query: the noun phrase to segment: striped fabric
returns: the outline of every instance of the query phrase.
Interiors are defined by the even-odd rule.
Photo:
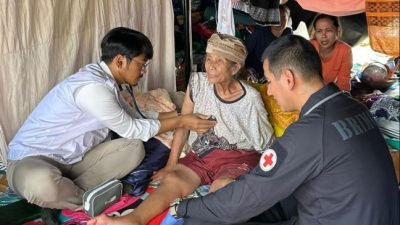
[[[267,0],[269,1],[261,0],[243,0],[232,4],[232,8],[246,13],[250,15],[258,24],[266,26],[280,26],[279,0]]]

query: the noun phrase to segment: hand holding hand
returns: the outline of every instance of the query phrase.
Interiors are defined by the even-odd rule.
[[[210,116],[199,114],[195,113],[197,114],[193,114],[183,115],[183,116],[185,120],[185,128],[192,130],[198,133],[204,133],[215,126],[217,122],[212,120],[209,120]]]

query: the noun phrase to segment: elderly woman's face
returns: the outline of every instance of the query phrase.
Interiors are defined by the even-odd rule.
[[[208,77],[208,81],[211,83],[219,83],[228,81],[233,78],[234,72],[233,66],[234,68],[234,64],[223,57],[211,53],[207,53],[205,61],[205,69],[207,73]]]

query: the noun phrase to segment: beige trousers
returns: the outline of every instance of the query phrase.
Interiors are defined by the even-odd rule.
[[[62,209],[66,208],[73,209],[79,209],[82,205],[82,196],[84,192],[95,187],[105,181],[113,178],[118,179],[123,177],[136,168],[143,159],[145,154],[142,140],[131,140],[123,138],[113,140],[105,142],[88,151],[80,162],[70,165],[65,165],[48,158],[40,156],[27,157],[21,160],[14,161],[10,160],[7,165],[7,177],[10,187],[18,194],[26,198],[28,202],[47,208],[53,208]]]

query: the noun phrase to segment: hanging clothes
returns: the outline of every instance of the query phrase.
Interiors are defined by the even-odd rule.
[[[220,0],[218,6],[218,15],[217,28],[217,32],[223,34],[228,34],[234,36],[235,36],[235,25],[234,20],[231,0]]]
[[[279,0],[243,0],[233,4],[232,7],[237,10],[244,12],[250,15],[258,24],[266,26],[279,26],[280,24]]]

